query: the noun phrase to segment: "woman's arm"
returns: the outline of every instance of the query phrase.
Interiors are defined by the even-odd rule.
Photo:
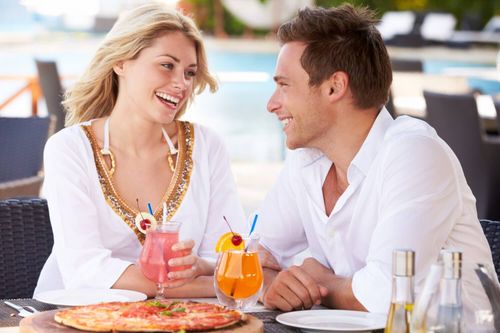
[[[143,275],[139,266],[134,264],[132,264],[127,268],[111,288],[118,289],[125,289],[138,291],[144,293],[149,297],[154,297],[156,294],[156,287],[155,283],[149,280]],[[199,276],[188,283],[176,288],[168,288],[166,291],[166,295],[173,298],[188,297],[214,297],[215,295],[213,284],[213,276]]]
[[[54,246],[53,250],[57,263],[57,271],[60,272],[64,288],[110,288],[131,262],[117,258],[112,255],[112,249],[107,248],[103,241],[105,237],[101,230],[102,222],[107,224],[108,220],[100,216],[98,208],[99,204],[93,196],[95,181],[90,175],[93,159],[86,147],[83,134],[80,128],[69,128],[54,135],[48,140],[44,152],[44,166],[45,176],[43,192],[48,202],[50,218],[54,237]]]

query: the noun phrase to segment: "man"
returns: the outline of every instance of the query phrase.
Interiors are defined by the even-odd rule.
[[[408,117],[392,119],[385,107],[392,78],[389,56],[379,33],[375,27],[376,20],[368,9],[345,5],[332,9],[302,9],[296,18],[280,27],[278,35],[281,46],[274,77],[277,87],[268,104],[268,111],[275,114],[284,125],[287,145],[291,150],[279,179],[261,207],[257,230],[264,248],[265,284],[262,300],[267,307],[286,311],[310,307],[319,303],[332,308],[363,310],[373,312],[388,312],[391,294],[391,256],[394,249],[408,248],[416,251],[416,292],[420,290],[430,265],[436,261],[442,247],[454,247],[463,251],[464,262],[492,264],[491,253],[477,217],[474,198],[467,184],[459,162],[451,150],[427,123]],[[464,299],[481,300],[482,289],[470,268],[463,272]],[[300,266],[289,266],[294,256],[308,247],[312,256]],[[273,265],[274,258],[279,265]]]

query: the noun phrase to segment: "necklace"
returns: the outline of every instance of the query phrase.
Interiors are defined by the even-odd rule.
[[[111,166],[108,172],[111,178],[116,170],[116,162],[114,156],[109,147],[109,126],[110,118],[108,117],[104,124],[104,143],[103,147],[100,152],[102,156],[109,156],[111,161]],[[177,154],[178,151],[173,144],[165,129],[162,126],[162,134],[167,143],[168,147],[168,153],[167,158],[169,166],[172,172],[175,170],[175,167],[172,156]]]

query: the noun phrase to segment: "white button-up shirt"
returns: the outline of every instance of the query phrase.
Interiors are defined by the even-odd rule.
[[[417,293],[421,288],[430,265],[436,262],[441,248],[452,247],[463,251],[464,262],[492,264],[491,253],[477,217],[474,197],[466,181],[458,159],[445,142],[438,137],[434,129],[424,122],[404,115],[394,120],[384,108],[379,114],[363,144],[348,168],[348,187],[336,203],[330,215],[326,216],[322,187],[332,163],[321,151],[310,149],[299,149],[290,153],[278,181],[267,197],[259,212],[260,220],[256,227],[263,243],[284,267],[290,265],[295,255],[309,247],[312,256],[340,276],[351,277],[353,293],[360,303],[371,312],[387,312],[391,298],[392,253],[393,249],[413,249],[416,253],[416,270],[415,283]],[[484,299],[482,289],[473,271],[469,269],[463,273],[464,299]]]

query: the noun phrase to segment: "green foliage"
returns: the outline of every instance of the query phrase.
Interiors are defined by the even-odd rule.
[[[326,8],[334,6],[338,6],[344,3],[350,3],[359,6],[366,6],[376,11],[379,17],[387,11],[403,10],[424,11],[440,11],[453,13],[459,22],[465,14],[476,13],[481,15],[484,24],[494,15],[500,15],[500,0],[315,0],[316,5]],[[182,0],[192,5],[197,23],[203,31],[212,33],[214,29],[214,0]],[[246,26],[229,12],[224,9],[224,29],[230,35],[243,35]],[[264,30],[258,30],[255,35],[264,35],[268,32]],[[265,4],[268,0],[257,0]]]

